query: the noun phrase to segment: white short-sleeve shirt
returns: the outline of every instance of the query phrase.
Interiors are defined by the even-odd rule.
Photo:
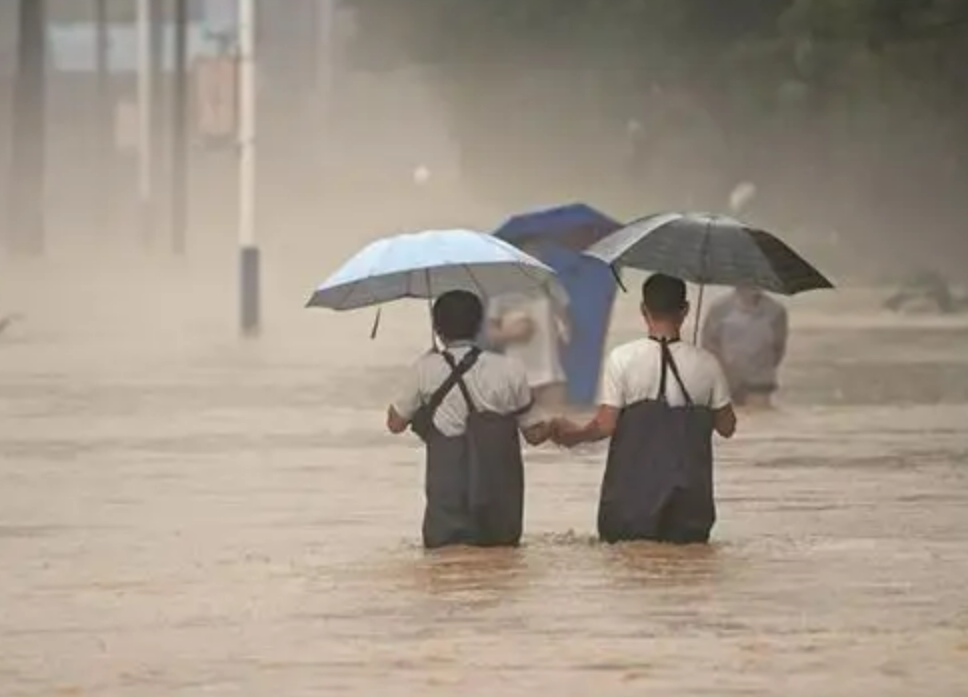
[[[483,351],[475,363],[463,376],[469,394],[477,410],[511,415],[532,405],[532,396],[524,367],[516,361],[495,353]],[[406,382],[397,398],[392,404],[395,411],[404,419],[410,420],[422,404],[428,403],[432,395],[451,373],[451,369],[442,354],[431,352],[420,357],[407,375]],[[444,436],[457,436],[465,432],[468,408],[460,387],[456,385],[443,399],[434,417],[434,424]],[[518,416],[520,428],[528,428],[542,422],[545,418],[536,408],[529,408]],[[457,364],[471,348],[468,344],[451,346],[447,350]]]
[[[493,298],[488,307],[488,319],[500,320],[519,313],[531,319],[535,330],[527,341],[506,345],[504,355],[516,360],[524,366],[530,385],[535,388],[565,382],[566,376],[559,353],[559,343],[561,336],[555,304],[564,310],[568,302],[563,290],[557,289],[553,300],[548,292],[540,291],[530,294],[505,294]]]
[[[661,376],[661,345],[655,340],[645,338],[616,347],[607,358],[603,372],[599,404],[620,409],[646,399],[658,399]],[[721,409],[730,403],[729,387],[721,366],[713,354],[690,343],[679,341],[670,344],[670,350],[681,378],[694,404],[709,407],[715,410]],[[666,396],[671,406],[685,406],[685,399],[677,381],[670,371],[666,380]]]

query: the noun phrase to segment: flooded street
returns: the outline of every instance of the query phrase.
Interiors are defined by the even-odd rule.
[[[743,416],[737,440],[718,446],[719,521],[710,548],[606,547],[594,543],[594,517],[603,456],[598,449],[571,455],[550,447],[529,451],[525,546],[518,550],[423,553],[418,545],[422,497],[421,453],[412,439],[384,435],[381,421],[398,372],[425,343],[425,325],[398,337],[407,316],[418,326],[426,313],[393,310],[376,342],[365,340],[372,314],[299,313],[256,344],[194,330],[165,338],[164,331],[124,340],[94,331],[68,336],[27,326],[0,344],[0,688],[3,697],[226,695],[767,695],[964,695],[968,679],[968,327],[901,320],[863,323],[813,310],[792,309],[794,333],[778,412]],[[616,341],[635,333],[631,313],[616,318]]]

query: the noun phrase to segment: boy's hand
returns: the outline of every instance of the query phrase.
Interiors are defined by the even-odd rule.
[[[571,448],[581,443],[582,428],[566,418],[562,417],[553,420],[551,425],[552,441],[561,446]]]

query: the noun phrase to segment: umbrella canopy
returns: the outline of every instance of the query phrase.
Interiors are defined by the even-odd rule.
[[[567,313],[571,330],[569,341],[559,344],[559,356],[567,378],[568,398],[574,405],[593,405],[596,396],[616,290],[613,273],[608,265],[582,253],[589,246],[623,226],[618,221],[584,203],[569,203],[564,205],[523,212],[508,218],[493,234],[523,248],[554,269],[567,297]]]
[[[514,215],[493,231],[494,235],[515,244],[519,245],[535,238],[556,242],[566,247],[583,249],[621,227],[621,223],[585,203],[572,203]]]
[[[781,240],[769,233],[728,217],[704,213],[662,213],[637,220],[591,246],[585,253],[614,266],[623,266],[667,274],[701,285],[752,286],[778,294],[791,295],[806,291],[834,287],[830,281]]]
[[[555,279],[553,270],[511,245],[490,235],[468,230],[431,230],[388,237],[371,243],[353,257],[316,289],[306,307],[324,307],[336,310],[351,310],[385,303],[405,298],[433,299],[451,290],[465,290],[476,293],[483,299],[505,292],[531,292],[544,288]]]

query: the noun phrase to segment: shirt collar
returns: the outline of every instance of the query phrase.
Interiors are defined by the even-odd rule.
[[[473,340],[462,340],[460,341],[456,341],[445,344],[444,343],[443,350],[451,350],[465,348],[470,348],[476,345]]]

